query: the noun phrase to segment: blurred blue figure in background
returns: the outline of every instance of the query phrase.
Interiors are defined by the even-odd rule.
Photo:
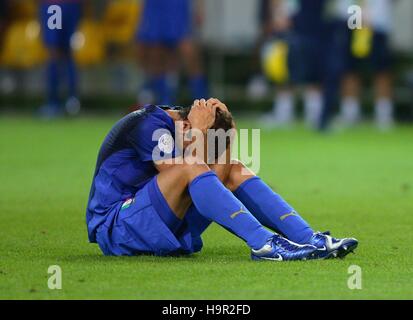
[[[273,14],[271,5],[271,0],[259,0],[258,7],[257,18],[259,26],[259,34],[255,43],[250,67],[252,74],[247,85],[247,93],[249,97],[255,100],[261,99],[267,95],[269,88],[267,80],[262,70],[260,70],[262,63],[262,48],[266,42],[270,40],[273,32]]]
[[[163,104],[173,104],[176,99],[176,82],[177,56],[181,58],[188,75],[190,93],[193,99],[208,98],[207,82],[203,72],[198,49],[193,40],[193,12],[199,9],[195,0],[144,0],[142,17],[137,36],[139,45],[138,52],[140,62],[146,77],[143,87],[140,91],[138,99],[140,104],[152,103]]]
[[[40,116],[47,118],[54,118],[63,115],[64,107],[67,113],[72,115],[77,114],[80,110],[80,104],[77,93],[77,74],[75,62],[72,55],[71,43],[71,39],[77,28],[81,15],[81,0],[41,0],[40,13],[41,23],[44,42],[48,49],[47,82],[47,104],[40,109]],[[54,12],[48,12],[50,6],[55,5],[60,6],[62,15],[62,29],[50,29],[48,23]],[[62,80],[66,80],[68,89],[67,97],[63,106],[59,96],[60,85]]]
[[[313,128],[317,125],[322,109],[322,101],[321,86],[324,72],[324,68],[326,32],[326,25],[325,16],[327,0],[314,0],[310,1],[302,0],[293,2],[297,6],[291,8],[292,14],[291,18],[292,22],[292,29],[289,36],[289,60],[290,80],[293,85],[304,86],[304,96],[303,94],[305,123]]]
[[[326,47],[323,88],[323,106],[318,126],[319,130],[324,131],[328,129],[332,116],[332,112],[339,100],[341,83],[346,67],[346,53],[348,49],[348,37],[349,31],[347,21],[349,17],[348,12],[348,7],[352,4],[352,0],[330,0],[330,5],[328,27],[328,33]]]

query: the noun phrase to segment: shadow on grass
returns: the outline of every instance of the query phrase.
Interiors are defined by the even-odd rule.
[[[195,261],[197,257],[196,255],[181,256],[177,257],[176,256],[172,257],[171,256],[165,257],[159,257],[151,255],[122,256],[106,256],[99,254],[80,254],[76,255],[68,255],[61,258],[62,261],[69,262],[91,262],[95,263],[110,262],[128,262],[151,263],[155,262],[160,263],[170,263],[176,261]]]
[[[221,246],[211,247],[204,249],[200,252],[189,255],[185,255],[167,256],[163,257],[146,254],[131,256],[104,256],[104,254],[91,252],[75,254],[69,254],[58,258],[65,262],[76,262],[105,263],[113,262],[120,263],[147,263],[151,264],[153,263],[166,264],[187,262],[196,263],[205,263],[212,262],[216,263],[221,262],[246,262],[250,261],[249,252],[244,250],[243,246],[232,245],[234,246]]]

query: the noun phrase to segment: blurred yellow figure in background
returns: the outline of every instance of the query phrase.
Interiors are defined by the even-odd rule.
[[[103,17],[103,27],[106,40],[111,43],[119,45],[125,45],[130,44],[134,37],[141,12],[141,1],[135,0],[117,0],[115,1],[111,0],[108,4]]]
[[[107,50],[107,57],[111,62],[109,69],[111,74],[112,88],[119,94],[125,93],[130,84],[129,73],[130,66],[129,62],[133,61],[137,58],[133,47],[137,24],[139,24],[141,14],[142,0],[110,0],[103,10],[102,25],[104,33]]]
[[[101,24],[92,20],[85,19],[80,23],[79,28],[73,35],[71,39],[71,45],[76,63],[80,66],[87,66],[102,63],[105,57],[105,42],[104,36],[101,31]]]
[[[17,21],[11,24],[6,33],[1,54],[1,63],[8,67],[28,69],[38,65],[44,62],[46,58],[46,51],[42,43],[41,37],[40,26],[39,22],[36,20],[31,20],[27,21],[21,20],[23,21]]]
[[[266,45],[263,50],[263,69],[266,76],[277,84],[283,84],[287,83],[289,78],[288,61],[288,45],[285,41],[277,40]]]
[[[38,65],[44,62],[46,58],[46,52],[42,42],[40,25],[37,19],[36,3],[32,0],[26,0],[28,1],[9,2],[4,9],[8,15],[8,19],[12,22],[5,32],[2,48],[0,54],[0,60],[6,67],[28,69]]]

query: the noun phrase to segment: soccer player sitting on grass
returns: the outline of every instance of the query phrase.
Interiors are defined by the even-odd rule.
[[[257,176],[246,168],[241,162],[230,161],[230,137],[224,136],[226,148],[221,155],[217,148],[207,148],[210,143],[206,132],[210,129],[229,131],[235,127],[234,121],[226,106],[216,99],[194,101],[192,108],[161,107],[150,105],[129,114],[114,126],[104,141],[99,154],[87,209],[87,223],[90,242],[97,242],[105,255],[125,255],[152,254],[160,256],[189,254],[200,251],[202,247],[201,233],[214,221],[246,242],[251,249],[251,259],[280,261],[343,257],[357,247],[358,241],[352,238],[334,239],[327,233],[314,232],[295,210],[273,191]],[[217,158],[228,160],[214,163]]]

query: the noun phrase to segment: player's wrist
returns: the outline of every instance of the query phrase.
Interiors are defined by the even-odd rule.
[[[194,126],[192,129],[202,133],[204,135],[206,135],[209,128],[207,126],[203,126],[201,125],[199,126]]]
[[[192,125],[191,124],[192,129],[197,130],[203,133],[204,134],[206,134],[208,129],[210,128],[210,125],[205,120],[201,118],[202,119],[194,119]]]

